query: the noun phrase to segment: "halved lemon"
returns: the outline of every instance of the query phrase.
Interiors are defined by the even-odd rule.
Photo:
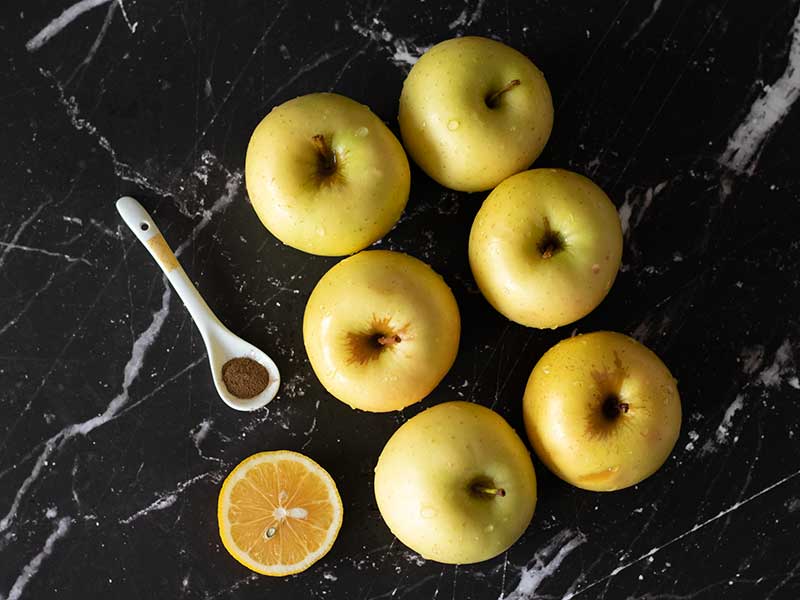
[[[328,552],[336,539],[342,523],[343,513],[342,503],[335,483],[327,471],[310,458],[292,451],[272,451],[254,454],[235,467],[225,480],[220,491],[218,503],[218,524],[223,545],[236,560],[253,571],[270,576],[284,576],[304,571]]]

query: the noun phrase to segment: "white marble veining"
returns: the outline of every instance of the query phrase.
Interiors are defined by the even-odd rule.
[[[15,230],[11,238],[8,242],[3,242],[0,252],[0,269],[2,268],[10,251],[19,247],[17,243],[25,231],[37,218],[43,209],[44,209],[50,204],[51,200],[46,200],[31,210],[31,214],[24,219]]]
[[[632,228],[640,224],[652,202],[654,198],[660,194],[664,188],[668,185],[669,181],[663,181],[653,186],[646,188],[643,193],[636,190],[629,189],[626,193],[623,201],[618,210],[623,234],[624,238],[629,238]]]
[[[771,84],[767,84],[751,106],[747,115],[728,140],[727,146],[720,159],[720,163],[738,173],[753,174],[764,145],[770,134],[789,112],[800,95],[800,8],[790,30],[790,44],[786,67],[782,75]]]
[[[519,581],[514,590],[507,594],[501,593],[498,600],[533,600],[537,597],[536,592],[544,581],[555,573],[569,554],[587,541],[587,537],[582,533],[567,529],[558,533],[543,547],[537,551],[531,561],[519,571]]]
[[[33,304],[43,294],[49,289],[53,282],[56,275],[55,273],[51,273],[44,285],[31,294],[25,303],[18,312],[4,323],[0,328],[0,336],[13,327],[18,323],[19,319],[23,317],[29,310]]]
[[[75,257],[66,253],[56,252],[51,250],[6,242],[0,242],[0,246],[6,251],[13,250],[23,252],[27,252],[36,253],[65,260],[69,263],[76,262],[81,262],[90,266],[95,266],[89,260],[83,257]]]
[[[414,65],[422,54],[429,49],[431,45],[418,45],[410,38],[402,38],[389,31],[384,23],[377,17],[373,17],[368,25],[362,25],[354,21],[351,28],[361,36],[379,43],[390,55],[392,62],[408,71]]]
[[[629,45],[632,41],[638,37],[653,20],[661,7],[663,0],[654,0],[649,12],[647,16],[640,23],[632,35],[625,41],[625,46]]]
[[[70,76],[66,80],[65,85],[69,85],[81,71],[90,65],[107,34],[109,27],[113,20],[114,15],[118,7],[121,6],[121,2],[114,1],[109,3],[109,7],[102,25],[95,39],[83,59],[73,70]]]
[[[738,394],[725,411],[722,421],[715,432],[716,443],[723,444],[727,442],[734,417],[737,413],[743,409],[744,401],[744,395]]]
[[[791,384],[791,380],[796,379],[795,374],[796,373],[792,346],[791,340],[787,338],[780,345],[775,352],[773,360],[771,364],[763,369],[758,375],[758,381],[767,388],[777,388],[785,381],[789,381],[791,386],[796,388],[797,386]]]
[[[1,365],[0,422],[12,415],[0,447],[0,542],[1,600],[63,593],[65,556],[88,547],[108,576],[92,582],[126,599],[145,576],[159,597],[253,598],[286,591],[287,597],[457,600],[622,597],[703,597],[731,586],[742,597],[782,598],[796,586],[800,561],[770,555],[800,515],[794,410],[799,387],[797,322],[791,312],[796,251],[778,226],[773,202],[797,199],[792,151],[762,154],[773,134],[790,126],[800,83],[800,9],[751,7],[772,14],[769,25],[745,22],[724,3],[713,3],[694,18],[662,0],[593,7],[470,0],[438,4],[414,1],[408,6],[351,2],[308,15],[288,1],[241,9],[229,22],[209,10],[147,6],[134,0],[65,0],[60,6],[20,11],[21,37],[9,70],[20,82],[3,101],[17,112],[19,154],[11,179],[19,178],[7,221],[0,222],[0,279],[13,290],[0,298]],[[295,328],[314,280],[335,260],[296,255],[262,232],[246,204],[242,160],[248,132],[270,106],[303,92],[326,89],[391,104],[374,85],[371,69],[386,63],[379,80],[393,90],[428,47],[449,36],[492,36],[541,58],[556,95],[561,132],[577,119],[579,140],[554,133],[547,155],[593,175],[618,204],[627,260],[613,293],[585,325],[624,328],[665,356],[686,401],[684,432],[664,470],[634,490],[600,498],[542,477],[541,499],[532,527],[512,549],[484,565],[443,566],[423,559],[394,540],[372,507],[371,467],[382,439],[412,414],[353,416],[324,395],[309,368]],[[226,556],[213,532],[212,493],[231,466],[252,452],[280,447],[302,450],[332,471],[350,511],[333,552],[307,574],[278,582],[247,573]],[[378,246],[412,252],[440,268],[465,312],[464,352],[433,402],[460,397],[489,405],[511,420],[518,418],[518,396],[536,356],[567,332],[524,331],[492,314],[479,297],[461,249],[443,242],[451,234],[464,242],[478,197],[444,191],[417,177],[409,206],[396,228]],[[259,415],[231,415],[208,403],[206,362],[190,322],[175,309],[159,277],[136,265],[126,236],[99,198],[135,189],[174,225],[164,233],[184,256],[189,271],[244,333],[279,347],[288,373],[276,404]],[[732,95],[714,102],[714,123],[698,119],[699,142],[682,129],[674,147],[663,123],[683,123],[687,108],[698,103],[691,87],[718,77],[730,83]],[[107,557],[129,549],[142,561],[142,572],[127,571]],[[147,547],[168,537],[163,570],[146,556]],[[705,369],[720,369],[727,384],[707,393]],[[118,106],[129,81],[143,90],[135,106]],[[712,551],[720,559],[703,571],[692,571],[691,561]],[[131,117],[141,123],[142,139],[122,138]],[[46,141],[58,135],[70,152],[47,152]],[[741,222],[753,222],[739,243],[727,239]],[[631,106],[618,123],[605,108]],[[64,312],[64,329],[42,312]],[[761,38],[735,40],[744,28]],[[594,160],[576,160],[575,145]],[[766,87],[753,77],[772,72]],[[628,69],[646,74],[631,82]]]
[[[21,503],[32,486],[39,478],[53,453],[61,449],[66,442],[79,435],[87,435],[95,429],[111,421],[129,401],[129,389],[138,376],[143,364],[146,352],[150,349],[163,326],[169,310],[171,291],[170,285],[165,285],[160,309],[155,312],[149,325],[134,341],[129,359],[124,368],[121,390],[110,402],[102,413],[84,421],[66,426],[46,441],[29,474],[18,489],[10,508],[0,521],[0,533],[6,532],[14,523]]]
[[[215,482],[219,482],[221,478],[219,472],[214,471],[212,472],[205,472],[180,483],[172,491],[159,493],[156,498],[146,506],[138,510],[126,517],[119,519],[120,524],[128,525],[140,518],[147,516],[154,512],[166,509],[174,505],[181,493],[195,484],[202,481],[209,480]]]
[[[7,594],[4,596],[0,594],[0,600],[19,600],[22,596],[25,589],[31,579],[36,576],[45,560],[50,556],[56,543],[67,535],[72,525],[72,520],[69,516],[59,519],[54,530],[46,539],[41,551],[31,558],[29,562],[23,567],[22,571],[16,579]]]
[[[121,391],[111,399],[103,412],[84,421],[67,425],[44,441],[29,473],[18,488],[11,504],[4,516],[0,520],[0,534],[4,534],[2,541],[4,546],[11,538],[20,507],[33,486],[53,465],[53,457],[72,439],[79,436],[88,436],[91,432],[115,419],[128,408],[131,400],[130,389],[142,370],[147,353],[155,343],[168,316],[171,297],[171,287],[164,281],[164,290],[161,297],[161,307],[153,314],[149,325],[133,341],[129,358],[123,369]],[[191,235],[176,248],[176,255],[182,253],[202,230],[209,224],[215,215],[223,211],[232,203],[239,193],[242,181],[241,171],[231,172],[226,170],[226,182],[224,191],[209,208],[201,211],[200,218],[192,230]],[[172,494],[168,494],[142,510],[144,514],[170,506],[174,501]],[[205,152],[197,169],[203,170],[219,164],[213,154]],[[40,207],[19,226],[12,239],[18,239],[38,214]],[[175,498],[187,485],[176,487]],[[203,361],[202,357],[196,360],[195,365]],[[130,519],[139,518],[135,514]],[[6,258],[3,252],[0,259]],[[74,487],[71,492],[76,496]]]
[[[465,6],[456,18],[448,24],[448,29],[453,30],[459,30],[463,27],[468,27],[479,21],[482,15],[485,2],[485,0],[477,0],[472,8],[469,1],[465,1]]]
[[[738,394],[725,411],[721,422],[714,433],[714,437],[708,439],[701,449],[701,453],[705,454],[719,450],[719,447],[729,442],[729,436],[735,415],[742,410],[745,398],[743,394]]]
[[[26,43],[26,47],[29,52],[34,52],[40,48],[78,17],[84,13],[94,8],[112,1],[113,0],[81,0],[66,9],[57,17],[51,21],[41,30]]]
[[[121,10],[123,18],[131,34],[135,33],[138,27],[138,21],[132,23],[127,13],[125,6],[124,0],[114,0],[119,6]]]
[[[660,551],[689,536],[746,505],[777,488],[784,485],[800,475],[800,469],[784,477],[756,493],[749,496],[720,511],[715,515],[696,524],[691,528],[661,544],[634,559],[621,564],[608,574],[585,585],[580,587],[576,591],[565,596],[563,600],[569,600],[582,594],[614,577],[623,571],[653,556]]]

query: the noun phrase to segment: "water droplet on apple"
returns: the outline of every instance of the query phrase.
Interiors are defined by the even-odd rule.
[[[355,134],[358,137],[366,137],[369,133],[369,128],[363,126],[356,129]]]
[[[420,511],[420,516],[425,519],[429,519],[434,517],[437,515],[437,511],[433,507],[427,506],[423,506]]]
[[[421,127],[422,129],[426,129],[427,125],[426,121],[422,121],[421,123]]]
[[[447,126],[449,130],[453,131],[459,128],[460,124],[458,120],[453,119],[449,121]]]
[[[494,529],[494,525],[492,524],[490,524],[486,526],[485,531],[489,533],[493,531]]]
[[[326,230],[325,227],[321,226],[319,226],[316,228],[316,232],[318,236],[323,236],[326,234]]]

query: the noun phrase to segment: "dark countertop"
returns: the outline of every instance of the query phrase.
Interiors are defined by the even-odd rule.
[[[800,372],[800,318],[800,177],[800,107],[800,5],[797,1],[495,2],[334,3],[322,10],[297,2],[180,2],[84,0],[54,22],[73,0],[4,5],[1,23],[4,51],[0,88],[2,127],[0,241],[0,597],[9,598],[293,598],[530,600],[534,598],[800,598]],[[537,165],[567,167],[594,177],[618,205],[625,228],[624,268],[605,302],[585,320],[556,331],[531,330],[505,322],[477,293],[466,262],[469,225],[484,195],[447,192],[413,168],[411,200],[400,224],[378,245],[418,255],[445,276],[460,304],[464,328],[457,364],[430,398],[398,414],[358,414],[326,394],[308,366],[300,333],[305,300],[317,280],[335,261],[285,248],[263,229],[247,202],[242,173],[246,145],[253,127],[273,105],[310,91],[335,90],[370,105],[394,130],[401,82],[415,57],[437,40],[468,33],[497,37],[531,56],[549,79],[556,108],[554,135]],[[480,565],[453,567],[424,561],[394,539],[376,511],[371,473],[381,447],[400,423],[429,405],[457,397],[492,406],[521,431],[521,395],[530,370],[546,348],[573,332],[599,329],[627,332],[657,350],[679,381],[685,419],[675,453],[661,471],[633,489],[607,494],[583,492],[560,481],[536,461],[540,498],[531,528],[508,553]],[[345,503],[345,524],[330,554],[304,574],[278,580],[252,574],[233,560],[219,543],[215,513],[220,480],[237,462],[257,451],[282,448],[303,451],[332,472]],[[113,201],[127,192],[150,209],[201,291],[226,325],[276,357],[285,382],[269,409],[247,415],[230,410],[216,397],[200,337],[178,299],[115,212]]]

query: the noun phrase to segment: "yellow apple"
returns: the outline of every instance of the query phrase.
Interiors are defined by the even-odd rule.
[[[472,563],[487,560],[504,552],[524,533],[532,518],[536,503],[536,477],[529,453],[517,434],[500,415],[483,406],[467,402],[447,402],[428,409],[411,418],[394,433],[382,451],[375,470],[375,495],[381,515],[394,535],[403,543],[427,559],[453,564]]]
[[[495,309],[511,320],[529,327],[554,328],[576,321],[592,311],[606,296],[614,281],[620,265],[622,249],[622,233],[619,217],[613,204],[602,190],[585,176],[561,169],[533,169],[508,178],[489,194],[475,217],[469,239],[469,259],[472,272],[483,295]]]
[[[273,109],[255,128],[247,150],[245,172],[247,190],[255,211],[266,228],[285,244],[309,253],[332,256],[351,254],[368,246],[386,234],[398,220],[407,202],[410,185],[409,164],[402,146],[384,123],[365,106],[340,95],[328,93],[315,93],[293,99]]]
[[[354,408],[375,412],[399,410],[422,399],[433,390],[454,363],[460,336],[460,317],[455,298],[442,277],[420,260],[399,252],[374,250],[362,252],[339,262],[321,278],[308,300],[303,323],[304,342],[311,365],[322,384],[333,396]]]
[[[511,175],[529,167],[542,151],[549,137],[553,122],[553,107],[549,88],[541,71],[524,55],[503,43],[480,37],[461,37],[439,43],[425,53],[413,67],[404,83],[399,103],[399,122],[404,145],[415,162],[432,178],[450,189],[472,192],[490,189]]]
[[[537,455],[550,470],[568,483],[587,490],[612,491],[637,484],[657,471],[669,456],[678,438],[681,424],[681,404],[675,380],[663,362],[650,350],[630,337],[615,332],[596,332],[564,340],[546,352],[533,369],[524,394],[523,413],[528,436]]]

